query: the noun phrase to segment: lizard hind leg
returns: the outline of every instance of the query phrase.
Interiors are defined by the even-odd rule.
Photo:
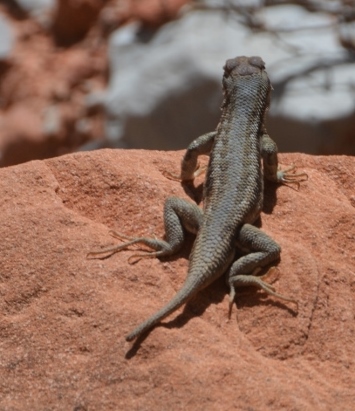
[[[184,230],[194,233],[197,232],[202,221],[202,212],[197,205],[176,197],[170,197],[165,201],[164,212],[164,220],[166,241],[155,238],[141,237],[130,237],[114,231],[109,232],[114,237],[125,242],[118,245],[100,250],[89,252],[86,258],[93,259],[106,259],[114,254],[133,246],[140,244],[147,246],[154,250],[130,256],[128,260],[129,264],[134,264],[142,258],[149,258],[170,256],[178,252],[184,242]]]
[[[294,299],[281,294],[277,292],[274,287],[262,280],[263,277],[269,274],[275,267],[271,267],[265,275],[261,276],[257,276],[253,274],[249,275],[244,274],[240,274],[230,278],[229,281],[232,283],[230,287],[229,310],[228,314],[228,318],[230,319],[232,311],[234,301],[235,297],[235,287],[252,286],[259,288],[265,291],[269,295],[273,296],[282,300],[294,303],[298,307],[298,302]]]
[[[156,257],[167,256],[173,253],[172,247],[165,241],[153,238],[141,237],[130,237],[115,231],[110,231],[110,234],[115,238],[122,240],[129,240],[122,244],[115,246],[102,249],[103,250],[92,251],[87,254],[87,258],[92,259],[98,258],[100,259],[104,259],[109,257],[116,253],[127,249],[131,246],[142,244],[147,246],[153,249],[155,251],[147,251],[143,253],[131,255],[128,259],[128,263],[133,264],[142,258],[152,258]]]
[[[232,265],[228,273],[228,277],[227,282],[230,287],[229,310],[229,318],[230,318],[235,296],[235,287],[248,286],[253,286],[263,290],[268,294],[285,301],[292,302],[299,306],[295,299],[285,296],[276,292],[276,289],[262,279],[268,276],[274,269],[274,267],[270,268],[263,276],[257,276],[258,272],[265,266],[277,260],[280,254],[280,246],[266,234],[256,227],[246,223],[241,229],[238,236],[237,243],[243,248],[250,250],[250,253],[236,260]]]

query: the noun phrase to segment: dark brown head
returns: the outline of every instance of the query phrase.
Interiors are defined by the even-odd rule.
[[[224,72],[224,77],[228,78],[230,76],[245,76],[261,74],[265,69],[265,63],[260,57],[256,56],[249,57],[243,56],[242,56],[227,60],[224,67],[223,66]]]
[[[254,99],[256,95],[268,103],[271,87],[269,79],[265,70],[265,63],[260,57],[254,56],[251,57],[242,56],[227,60],[224,66],[224,73],[222,82],[224,91],[224,103],[222,107],[224,107],[230,99],[237,99],[235,100],[246,98],[248,93]]]

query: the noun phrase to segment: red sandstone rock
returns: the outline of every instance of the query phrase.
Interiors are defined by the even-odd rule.
[[[281,294],[294,296],[299,302],[299,309],[252,289],[239,290],[231,321],[227,322],[228,291],[222,278],[196,296],[187,306],[172,315],[137,345],[126,343],[124,337],[133,327],[168,301],[182,284],[187,272],[189,245],[175,257],[168,260],[147,259],[130,266],[126,261],[133,251],[124,251],[105,260],[86,260],[86,252],[118,242],[109,236],[109,228],[131,235],[163,235],[163,200],[170,195],[187,196],[180,184],[163,178],[161,170],[178,170],[182,152],[167,152],[104,150],[99,152],[74,154],[43,161],[36,161],[0,170],[0,410],[7,410],[278,410],[351,410],[355,400],[354,320],[355,310],[355,159],[348,157],[314,157],[296,154],[280,156],[283,165],[294,163],[309,174],[309,181],[303,183],[299,191],[286,187],[267,186],[266,212],[262,214],[262,228],[282,246],[281,262],[270,280]]]
[[[10,12],[11,7],[0,6],[0,13],[4,14],[16,33],[16,40],[8,69],[0,68],[0,167],[12,165],[34,159],[43,159],[76,150],[81,145],[98,138],[103,134],[103,114],[88,111],[85,104],[87,96],[103,89],[106,81],[107,63],[106,43],[101,38],[98,30],[88,39],[70,47],[57,47],[53,41],[53,32],[42,28],[32,19],[16,19]],[[74,0],[72,1],[59,1],[58,11],[61,23],[60,28],[67,30],[68,36],[83,28],[76,22],[88,17],[88,13],[81,13],[82,9],[99,13],[105,2],[93,0]],[[71,11],[72,16],[59,14]]]
[[[83,39],[88,32],[94,25],[101,9],[105,6],[106,0],[61,0],[57,2],[57,6],[54,15],[52,29],[56,42],[60,45],[70,45]]]
[[[141,21],[143,23],[148,25],[159,26],[166,22],[176,18],[177,15],[182,6],[191,1],[189,0],[143,0],[145,1],[137,0],[127,0],[121,4],[121,9],[120,14],[122,21],[135,20]]]

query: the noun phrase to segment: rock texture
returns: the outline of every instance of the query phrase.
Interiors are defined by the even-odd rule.
[[[109,227],[130,235],[163,235],[163,200],[169,195],[200,198],[200,179],[195,190],[163,178],[161,170],[177,171],[182,152],[168,152],[104,150],[98,152],[74,154],[43,161],[35,161],[0,170],[0,410],[7,410],[198,410],[350,410],[354,405],[355,277],[355,159],[346,157],[314,157],[296,154],[280,156],[283,165],[294,163],[309,174],[309,180],[298,189],[268,185],[262,228],[282,245],[281,262],[270,280],[281,293],[294,296],[299,302],[299,310],[253,289],[239,290],[231,321],[227,322],[227,289],[221,278],[135,345],[126,343],[124,337],[134,326],[169,300],[185,279],[192,239],[179,255],[169,260],[145,259],[132,266],[126,262],[132,251],[125,251],[105,260],[86,260],[87,251],[118,243],[109,236]]]
[[[15,36],[11,59],[4,68],[0,63],[0,167],[12,165],[34,159],[41,159],[67,153],[88,141],[101,135],[102,123],[102,116],[85,107],[85,99],[89,93],[98,92],[103,88],[102,72],[106,69],[105,47],[96,48],[95,52],[86,45],[62,49],[56,48],[52,37],[31,18],[17,17],[0,4],[0,11],[14,32]]]

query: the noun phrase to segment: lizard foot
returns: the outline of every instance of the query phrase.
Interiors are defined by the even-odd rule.
[[[253,286],[259,288],[263,290],[268,294],[278,298],[282,300],[294,303],[298,307],[298,302],[291,298],[283,295],[276,292],[274,287],[262,280],[262,279],[270,274],[274,269],[272,266],[262,277],[254,275],[262,269],[258,268],[250,275],[239,274],[228,279],[230,287],[229,304],[228,318],[230,319],[232,311],[233,304],[235,299],[235,287],[248,286]]]
[[[296,167],[295,165],[292,165],[284,170],[283,171],[280,167],[277,172],[277,180],[279,183],[286,184],[295,184],[297,185],[297,189],[299,189],[300,185],[301,182],[306,181],[308,180],[308,176],[305,172],[297,173],[295,172],[297,168]]]
[[[181,182],[193,181],[196,178],[205,172],[207,168],[207,166],[201,166],[200,163],[198,163],[196,169],[193,174],[192,178],[188,179],[182,179],[181,175],[179,175],[173,174],[168,171],[162,171],[163,176],[171,180]]]
[[[115,231],[110,231],[110,234],[115,238],[122,240],[129,240],[122,244],[115,246],[96,251],[92,251],[87,254],[87,259],[104,259],[109,257],[116,253],[129,248],[130,246],[139,244],[143,244],[152,248],[156,251],[147,251],[141,254],[135,254],[129,257],[128,260],[129,264],[134,264],[143,258],[151,258],[165,256],[170,255],[171,251],[165,242],[157,239],[152,239],[144,237],[130,237]]]

